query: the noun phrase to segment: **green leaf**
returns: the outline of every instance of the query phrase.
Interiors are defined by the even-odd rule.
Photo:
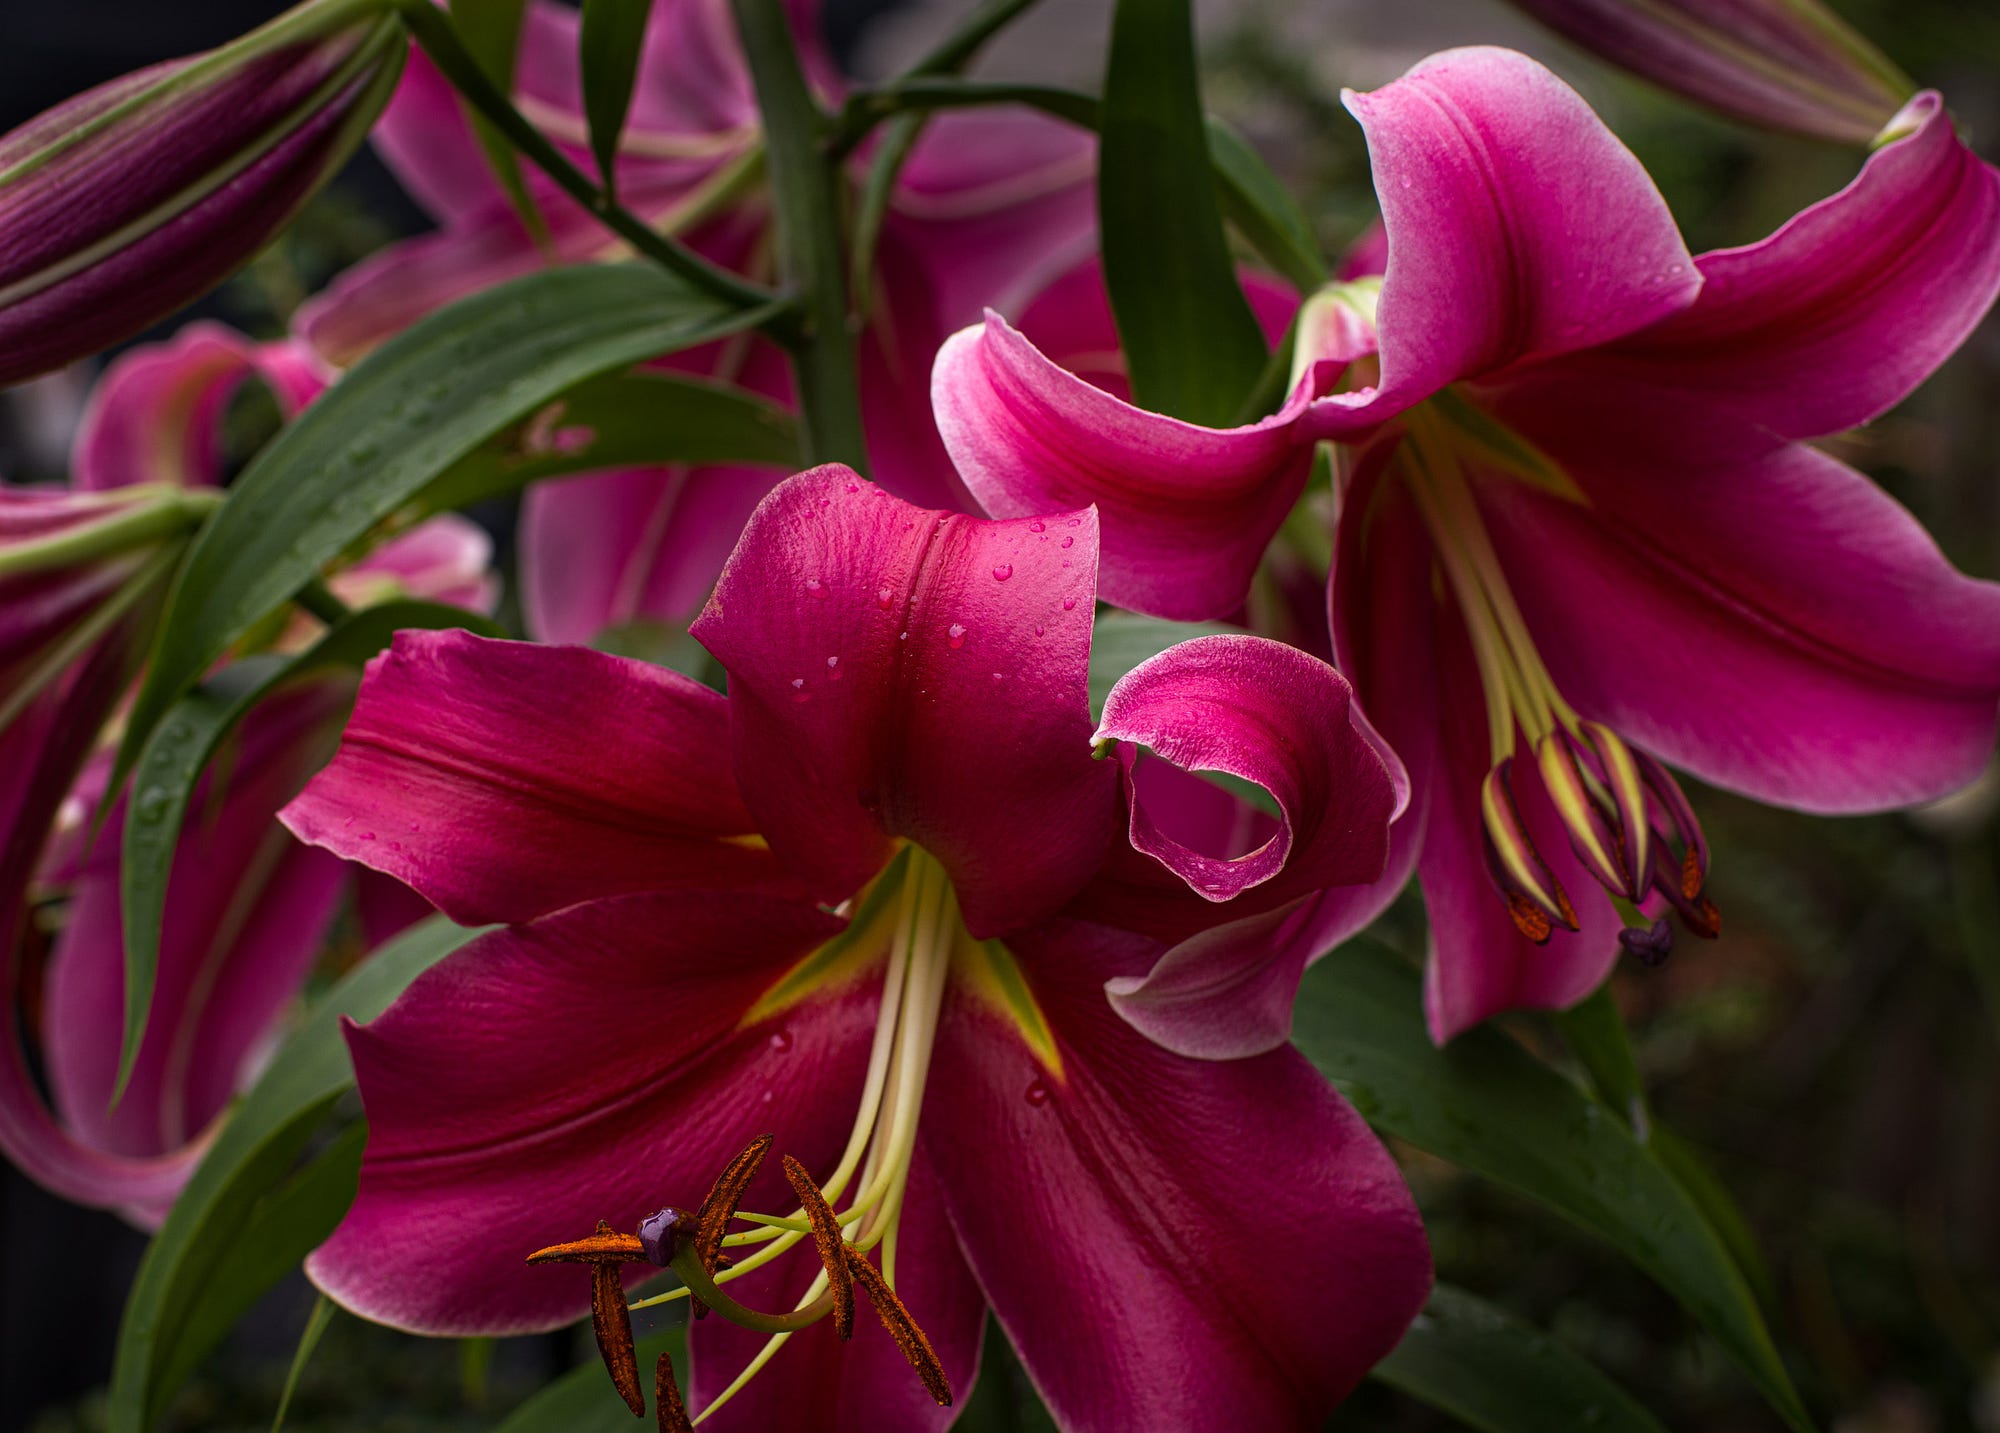
[[[1224,214],[1261,257],[1305,296],[1326,285],[1329,277],[1312,225],[1292,195],[1242,137],[1222,120],[1210,115],[1206,120],[1208,154],[1214,169]]]
[[[601,1364],[594,1359],[545,1386],[500,1424],[493,1433],[545,1433],[549,1430],[561,1430],[565,1433],[628,1433],[636,1424]],[[684,1322],[636,1340],[636,1351],[642,1386],[647,1385],[659,1355],[664,1352],[672,1356],[684,1393],[687,1386],[686,1326]]]
[[[1586,1360],[1505,1310],[1450,1286],[1439,1284],[1398,1347],[1371,1372],[1371,1377],[1486,1433],[1544,1433],[1551,1429],[1590,1429],[1597,1433],[1664,1433],[1663,1426],[1616,1384]]]
[[[1628,1124],[1642,1144],[1650,1139],[1651,1121],[1642,1080],[1623,1020],[1607,983],[1578,1005],[1555,1014],[1553,1018],[1566,1044],[1583,1065],[1601,1099]]]
[[[190,1373],[251,1304],[330,1232],[351,1200],[361,1149],[361,1126],[355,1123],[300,1169],[296,1162],[352,1081],[340,1017],[364,1021],[376,1017],[417,975],[479,935],[438,917],[417,926],[379,951],[326,995],[282,1047],[249,1093],[234,1107],[147,1251],[128,1298],[117,1344],[108,1409],[111,1433],[145,1433]]]
[[[281,1433],[293,1397],[300,1377],[336,1309],[332,1301],[321,1295],[316,1301],[301,1336],[285,1381],[271,1426],[271,1433]]]
[[[194,544],[171,592],[150,672],[133,708],[117,775],[122,777],[169,705],[192,686],[235,640],[388,518],[423,496],[426,485],[509,425],[521,421],[585,379],[747,328],[766,317],[761,310],[735,310],[650,266],[591,266],[545,270],[473,296],[429,317],[369,355],[257,456]]]
[[[579,54],[584,107],[592,149],[607,196],[615,196],[615,160],[628,112],[652,0],[583,0]]]
[[[1104,272],[1136,401],[1144,407],[1215,427],[1230,423],[1265,365],[1269,349],[1238,283],[1214,185],[1188,181],[1210,168],[1209,139],[1201,107],[1189,0],[1117,0],[1103,98],[1098,194]]]
[[[355,670],[386,646],[396,630],[463,626],[492,637],[505,634],[481,615],[450,606],[420,601],[394,601],[355,612],[299,655],[262,654],[231,665],[174,704],[142,750],[134,773],[133,794],[126,811],[120,856],[120,893],[125,954],[125,1020],[121,1061],[112,1102],[121,1095],[142,1043],[154,989],[170,872],[190,801],[202,775],[225,739],[251,710],[280,686],[341,670]]]
[[[1307,973],[1295,1012],[1294,1041],[1377,1129],[1544,1204],[1607,1239],[1673,1295],[1721,1344],[1795,1430],[1813,1428],[1770,1338],[1754,1298],[1724,1245],[1678,1182],[1649,1155],[1623,1123],[1583,1090],[1489,1025],[1466,1033],[1439,1050],[1424,1029],[1420,976],[1394,953],[1365,940],[1350,943]]]
[[[1239,628],[1217,623],[1179,623],[1122,612],[1108,612],[1098,617],[1093,629],[1089,673],[1090,706],[1094,717],[1101,714],[1105,699],[1118,680],[1135,667],[1180,642],[1201,636],[1241,633]]]
[[[529,482],[559,475],[633,466],[736,463],[792,468],[797,465],[800,444],[793,416],[770,401],[730,385],[676,375],[647,372],[616,372],[592,379],[571,390],[525,424],[515,426],[462,459],[425,489],[422,500],[426,511],[443,511],[514,490]]]
[[[527,0],[450,0],[450,20],[483,73],[504,94],[512,94]],[[546,249],[548,237],[545,220],[524,182],[518,158],[508,139],[471,105],[461,100],[461,105],[492,170],[529,237]]]

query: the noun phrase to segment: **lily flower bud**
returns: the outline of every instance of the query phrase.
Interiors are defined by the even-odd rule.
[[[1865,38],[1816,0],[1515,0],[1516,5],[1581,47],[1652,82],[1735,117],[1772,128],[1845,143],[1874,144],[1916,87]]]
[[[0,385],[52,370],[132,336],[208,291],[255,255],[351,153],[391,96],[407,51],[401,28],[386,0],[312,0],[221,49],[135,72],[73,98],[0,138]]]

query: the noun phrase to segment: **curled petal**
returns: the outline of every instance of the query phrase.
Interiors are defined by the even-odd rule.
[[[1638,162],[1567,85],[1526,56],[1496,48],[1466,48],[1435,54],[1380,91],[1344,96],[1366,133],[1387,234],[1388,258],[1377,317],[1382,338],[1380,389],[1356,401],[1355,417],[1382,418],[1456,380],[1488,374],[1522,361],[1585,349],[1635,331],[1691,304],[1703,282],[1663,200]]]
[[[727,709],[720,696],[676,672],[583,649],[490,641],[462,632],[402,632],[388,652],[370,662],[338,755],[281,817],[301,838],[404,881],[462,923],[526,921],[580,901],[644,890],[737,887],[773,881],[776,873],[729,775]]]
[[[1110,691],[1095,739],[1139,743],[1184,769],[1220,771],[1258,784],[1275,797],[1282,817],[1270,839],[1248,854],[1226,859],[1193,851],[1162,832],[1134,795],[1129,828],[1131,843],[1174,871],[1208,901],[1225,901],[1280,876],[1287,895],[1375,880],[1384,870],[1396,788],[1381,752],[1352,719],[1352,688],[1329,665],[1284,644],[1252,636],[1216,635],[1184,642],[1135,667]]]
[[[1912,100],[1890,130],[1903,136],[1877,150],[1848,187],[1799,214],[1757,244],[1700,255],[1704,287],[1693,307],[1588,360],[1590,379],[1626,378],[1682,402],[1702,401],[1728,408],[1780,438],[1815,437],[1871,420],[1901,400],[1963,343],[2000,292],[2000,171],[1978,158],[1961,140],[1935,91]]]
[[[1090,757],[1088,666],[1098,528],[1089,510],[1000,523],[915,508],[839,466],[825,466],[785,481],[760,505],[692,632],[728,669],[736,779],[771,848],[810,879],[823,899],[842,900],[879,869],[898,835],[922,843],[948,870],[974,934],[992,934],[1054,910],[1089,879],[1108,848],[1117,817],[1116,774]]]
[[[1178,621],[1224,616],[1240,605],[1259,560],[1302,489],[1311,467],[1310,440],[1298,429],[1315,391],[1303,384],[1278,414],[1247,426],[1226,430],[1205,428],[1137,408],[1052,362],[995,313],[983,325],[958,332],[940,349],[932,378],[933,405],[945,444],[967,486],[987,511],[1006,518],[1096,504],[1107,535],[1099,583],[1107,601]]]

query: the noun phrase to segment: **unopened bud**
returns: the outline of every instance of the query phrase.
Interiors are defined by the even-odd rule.
[[[1672,91],[1751,123],[1844,143],[1871,144],[1916,88],[1868,41],[1817,0],[1513,0],[1516,5],[1583,48]]]
[[[351,153],[391,95],[407,49],[403,33],[386,0],[312,0],[224,48],[124,76],[67,101],[0,138],[0,385],[18,382],[106,348],[145,329],[217,285],[257,253]]]

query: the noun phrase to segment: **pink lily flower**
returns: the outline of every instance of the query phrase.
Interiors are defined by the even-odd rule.
[[[330,752],[355,690],[353,678],[330,674],[278,695],[246,720],[225,772],[196,795],[170,878],[152,1014],[131,1080],[115,1109],[110,1108],[123,1018],[124,977],[119,855],[129,796],[114,805],[102,831],[87,839],[110,767],[99,733],[132,668],[129,658],[109,680],[74,679],[96,705],[55,708],[0,738],[37,746],[44,769],[0,804],[8,842],[0,867],[9,991],[0,1054],[0,1149],[31,1178],[68,1199],[117,1210],[142,1227],[157,1226],[206,1146],[215,1121],[256,1067],[349,900],[358,909],[361,947],[369,949],[430,908],[405,887],[299,843],[273,818]],[[252,376],[266,381],[289,416],[320,389],[301,352],[285,345],[257,347],[217,324],[195,324],[170,343],[138,349],[114,362],[94,392],[72,454],[78,493],[20,495],[75,506],[125,502],[127,494],[203,492],[220,478],[219,427],[230,396]],[[355,604],[403,593],[483,608],[494,596],[486,536],[463,519],[434,519],[331,579],[336,592]],[[49,947],[39,995],[20,1011],[36,1036],[54,1103],[45,1102],[30,1077],[13,1004],[21,986],[11,975],[29,883],[62,899],[62,922]],[[311,635],[299,629],[282,641],[297,646]]]
[[[1247,636],[1188,642],[1135,669],[1112,693],[1093,734],[1086,693],[1099,531],[1089,509],[998,523],[913,507],[836,465],[793,477],[760,504],[694,631],[730,673],[728,698],[674,672],[590,650],[408,632],[369,669],[340,753],[283,815],[300,837],[407,881],[459,921],[513,923],[446,958],[376,1021],[347,1032],[371,1131],[356,1204],[308,1269],[328,1295],[367,1318],[419,1332],[465,1334],[554,1328],[585,1308],[580,1281],[522,1259],[607,1219],[629,1232],[665,1201],[691,1204],[729,1156],[766,1131],[818,1181],[857,1254],[876,1255],[960,1394],[973,1382],[985,1310],[995,1311],[1064,1429],[1311,1427],[1400,1336],[1430,1284],[1422,1227],[1393,1163],[1365,1125],[1292,1049],[1226,1063],[1186,1059],[1150,1043],[1106,1006],[1105,983],[1152,967],[1163,940],[1092,916],[1142,864],[1208,929],[1380,871],[1394,785],[1332,668],[1281,644]],[[949,1423],[889,1340],[864,1329],[845,1347],[826,1322],[771,1344],[722,1318],[692,1326],[693,1396],[730,1428],[943,1427]],[[1265,786],[1283,813],[1264,843],[1235,862],[1178,843],[1133,778],[1138,743],[1177,764],[1232,772]],[[812,1306],[814,1263],[784,1255],[804,1238],[803,1212],[729,1236],[722,1288],[761,1309]],[[750,1208],[791,1210],[795,1197],[768,1171],[748,1188]]]
[[[1415,867],[1431,912],[1428,1018],[1440,1041],[1510,1006],[1566,1007],[1598,986],[1621,945],[1655,955],[1669,933],[1653,919],[1671,906],[1700,934],[1719,919],[1703,892],[1708,849],[1664,762],[1771,803],[1822,813],[1879,810],[1939,797],[1973,779],[1991,749],[2000,694],[2000,588],[1957,574],[1910,515],[1863,477],[1802,441],[1864,423],[1897,403],[1963,340],[2000,290],[2000,176],[1961,145],[1935,93],[1914,99],[1855,181],[1758,244],[1691,257],[1650,179],[1572,91],[1524,56],[1481,48],[1436,55],[1381,91],[1346,98],[1367,132],[1387,231],[1387,273],[1319,295],[1304,312],[1300,381],[1282,412],[1242,430],[1205,430],[1129,407],[1050,362],[996,316],[952,339],[940,355],[933,392],[946,442],[975,496],[999,515],[1096,500],[1106,516],[1105,596],[1143,611],[1194,619],[1232,610],[1303,480],[1305,448],[1322,437],[1358,443],[1342,495],[1331,594],[1338,663],[1409,770],[1414,793],[1381,900]]]
[[[971,507],[936,436],[924,380],[940,342],[991,304],[1010,309],[1089,251],[1094,240],[1094,142],[1084,133],[1043,116],[1013,111],[939,114],[905,164],[880,237],[878,270],[896,281],[878,284],[861,350],[861,388],[872,475],[899,495],[928,506]],[[699,608],[750,512],[783,474],[777,470],[724,465],[615,470],[534,486],[524,502],[521,538],[522,594],[529,632],[548,641],[587,641],[606,628],[644,620],[682,628]],[[726,265],[754,274],[768,261],[770,212],[761,187],[762,138],[750,80],[726,0],[663,0],[653,8],[618,168],[619,196],[627,207]],[[344,275],[299,315],[298,331],[325,360],[343,366],[436,307],[547,263],[502,196],[449,85],[416,53],[374,136],[378,150],[442,230],[395,246]],[[516,87],[517,104],[581,163],[589,163],[578,76],[576,11],[543,1],[529,8]],[[760,340],[740,340],[672,357],[666,367],[724,379],[783,402],[791,396],[782,355]],[[558,258],[567,263],[622,257],[618,242],[589,215],[543,182],[534,183]],[[802,58],[821,93],[835,100],[843,84],[819,34],[817,6],[793,7]]]

